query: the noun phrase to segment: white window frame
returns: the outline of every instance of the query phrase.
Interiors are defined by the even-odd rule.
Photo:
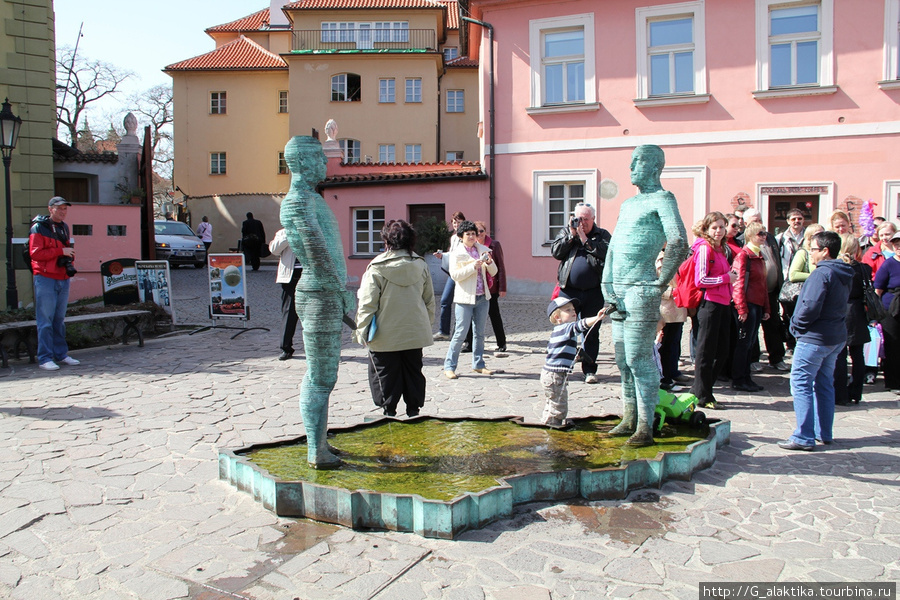
[[[531,105],[527,110],[528,114],[533,114],[598,110],[595,58],[594,19],[593,13],[581,14],[533,20],[529,21],[529,38],[531,81]],[[543,33],[557,30],[582,28],[584,32],[584,77],[585,97],[583,102],[544,106],[543,71]]]
[[[277,174],[288,174],[289,172],[285,157],[285,153],[282,151],[278,152],[277,169]]]
[[[395,144],[379,144],[379,163],[396,163],[396,149]]]
[[[361,101],[362,78],[358,73],[345,72],[331,76],[331,91],[330,102],[357,102]],[[359,80],[359,97],[351,97],[349,85],[349,77],[352,76]],[[338,86],[337,93],[343,93],[343,99],[335,99],[336,85]]]
[[[883,89],[900,89],[900,0],[885,0],[884,59],[883,76],[878,85]]]
[[[406,21],[393,21],[391,22],[374,22],[372,25],[375,33],[374,42],[409,42],[409,23]]]
[[[211,152],[209,164],[210,166],[209,175],[223,175],[227,174],[227,152]]]
[[[599,172],[595,169],[578,169],[574,170],[557,170],[533,171],[532,228],[532,256],[540,256],[547,257],[551,256],[551,244],[554,238],[546,239],[546,235],[550,228],[548,208],[546,201],[548,186],[558,184],[569,184],[582,182],[584,186],[584,197],[581,202],[593,206],[597,213],[596,222],[600,224],[600,207],[598,203],[598,192]]]
[[[396,103],[395,78],[379,78],[379,103]]]
[[[826,94],[833,94],[838,90],[834,82],[834,15],[833,0],[756,0],[756,33],[757,89],[753,93],[754,98],[759,99]],[[769,34],[770,12],[773,8],[778,9],[816,4],[819,8],[819,21],[820,35],[819,40],[818,83],[814,85],[804,85],[793,87],[770,88],[770,38]]]
[[[446,100],[446,113],[465,113],[465,94],[464,90],[448,90]]]
[[[361,150],[361,141],[349,138],[346,138],[338,140],[342,153],[342,159],[345,164],[356,164],[361,162],[362,155]]]
[[[884,199],[883,206],[886,206],[885,218],[896,223],[897,219],[896,215],[900,214],[900,180],[885,180],[884,185]]]
[[[637,94],[635,104],[640,107],[709,102],[705,40],[705,0],[698,0],[690,2],[636,9]],[[693,81],[694,89],[692,93],[681,93],[651,96],[650,67],[649,69],[650,51],[649,27],[651,22],[673,19],[680,17],[691,17],[693,25]]]
[[[289,99],[289,92],[286,90],[280,90],[278,93],[278,114],[284,114],[288,113],[289,105],[288,101]]]
[[[445,162],[455,162],[464,160],[464,151],[446,151],[445,156]]]
[[[458,47],[452,46],[445,46],[443,49],[444,62],[448,62],[455,59],[459,57],[459,51]]]
[[[384,225],[386,216],[385,207],[356,207],[352,209],[352,245],[351,254],[357,256],[365,256],[376,255],[382,251],[383,245],[381,238],[381,230]],[[358,241],[358,234],[364,231],[368,236],[370,241],[364,242]],[[364,221],[369,225],[365,231],[358,227],[360,221]],[[381,219],[375,219],[374,211],[381,211]],[[364,244],[368,246],[360,251],[360,244]],[[381,223],[381,226],[376,226],[377,223]],[[366,215],[360,215],[364,211]]]
[[[209,114],[227,114],[227,92],[223,91],[211,91],[210,94]]]
[[[405,155],[404,153],[405,162],[411,164],[417,164],[422,162],[422,145],[417,143],[415,144],[405,144]]]
[[[422,103],[422,78],[405,78],[405,103]]]

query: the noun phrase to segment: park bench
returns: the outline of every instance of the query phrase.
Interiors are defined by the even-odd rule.
[[[0,356],[3,368],[8,367],[9,354],[2,342],[4,336],[8,333],[12,335],[11,351],[18,359],[20,346],[24,346],[32,364],[36,362],[36,344],[31,344],[31,335],[34,331],[36,339],[37,322],[35,320],[4,323],[0,323]],[[138,338],[139,348],[144,346],[143,334],[138,326],[141,317],[152,313],[147,310],[124,310],[99,313],[68,316],[64,319],[66,324],[86,322],[120,318],[124,320],[125,325],[122,335],[122,344],[127,345],[129,331],[134,331]]]

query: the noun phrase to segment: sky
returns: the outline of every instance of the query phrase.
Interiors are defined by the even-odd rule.
[[[232,21],[268,7],[270,0],[157,0],[143,3],[124,0],[54,0],[57,49],[65,46],[74,47],[77,40],[79,28],[83,22],[82,36],[78,48],[79,57],[104,61],[135,74],[123,87],[122,101],[131,94],[151,88],[155,85],[171,83],[171,78],[161,71],[167,65],[214,50],[214,41],[203,31],[207,28]],[[101,110],[108,111],[121,110],[123,119],[126,111],[114,102],[104,104]]]

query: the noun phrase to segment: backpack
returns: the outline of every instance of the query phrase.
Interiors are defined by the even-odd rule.
[[[676,284],[672,296],[676,306],[690,310],[698,308],[704,294],[705,289],[697,287],[695,276],[695,263],[693,250],[681,265],[676,275]],[[715,258],[711,256],[708,262],[710,267],[715,261]]]
[[[30,253],[30,234],[29,237],[25,244],[23,244],[22,249],[22,257],[25,265],[28,271],[33,273],[33,271]]]

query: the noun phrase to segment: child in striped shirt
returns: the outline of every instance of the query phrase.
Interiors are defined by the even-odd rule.
[[[567,377],[573,368],[577,352],[577,342],[578,334],[584,334],[605,315],[608,309],[600,310],[596,316],[578,320],[577,313],[579,303],[577,299],[564,298],[560,296],[551,301],[547,310],[548,317],[555,326],[549,340],[546,360],[540,378],[546,400],[546,404],[542,415],[541,422],[551,428],[565,428],[568,408]]]

